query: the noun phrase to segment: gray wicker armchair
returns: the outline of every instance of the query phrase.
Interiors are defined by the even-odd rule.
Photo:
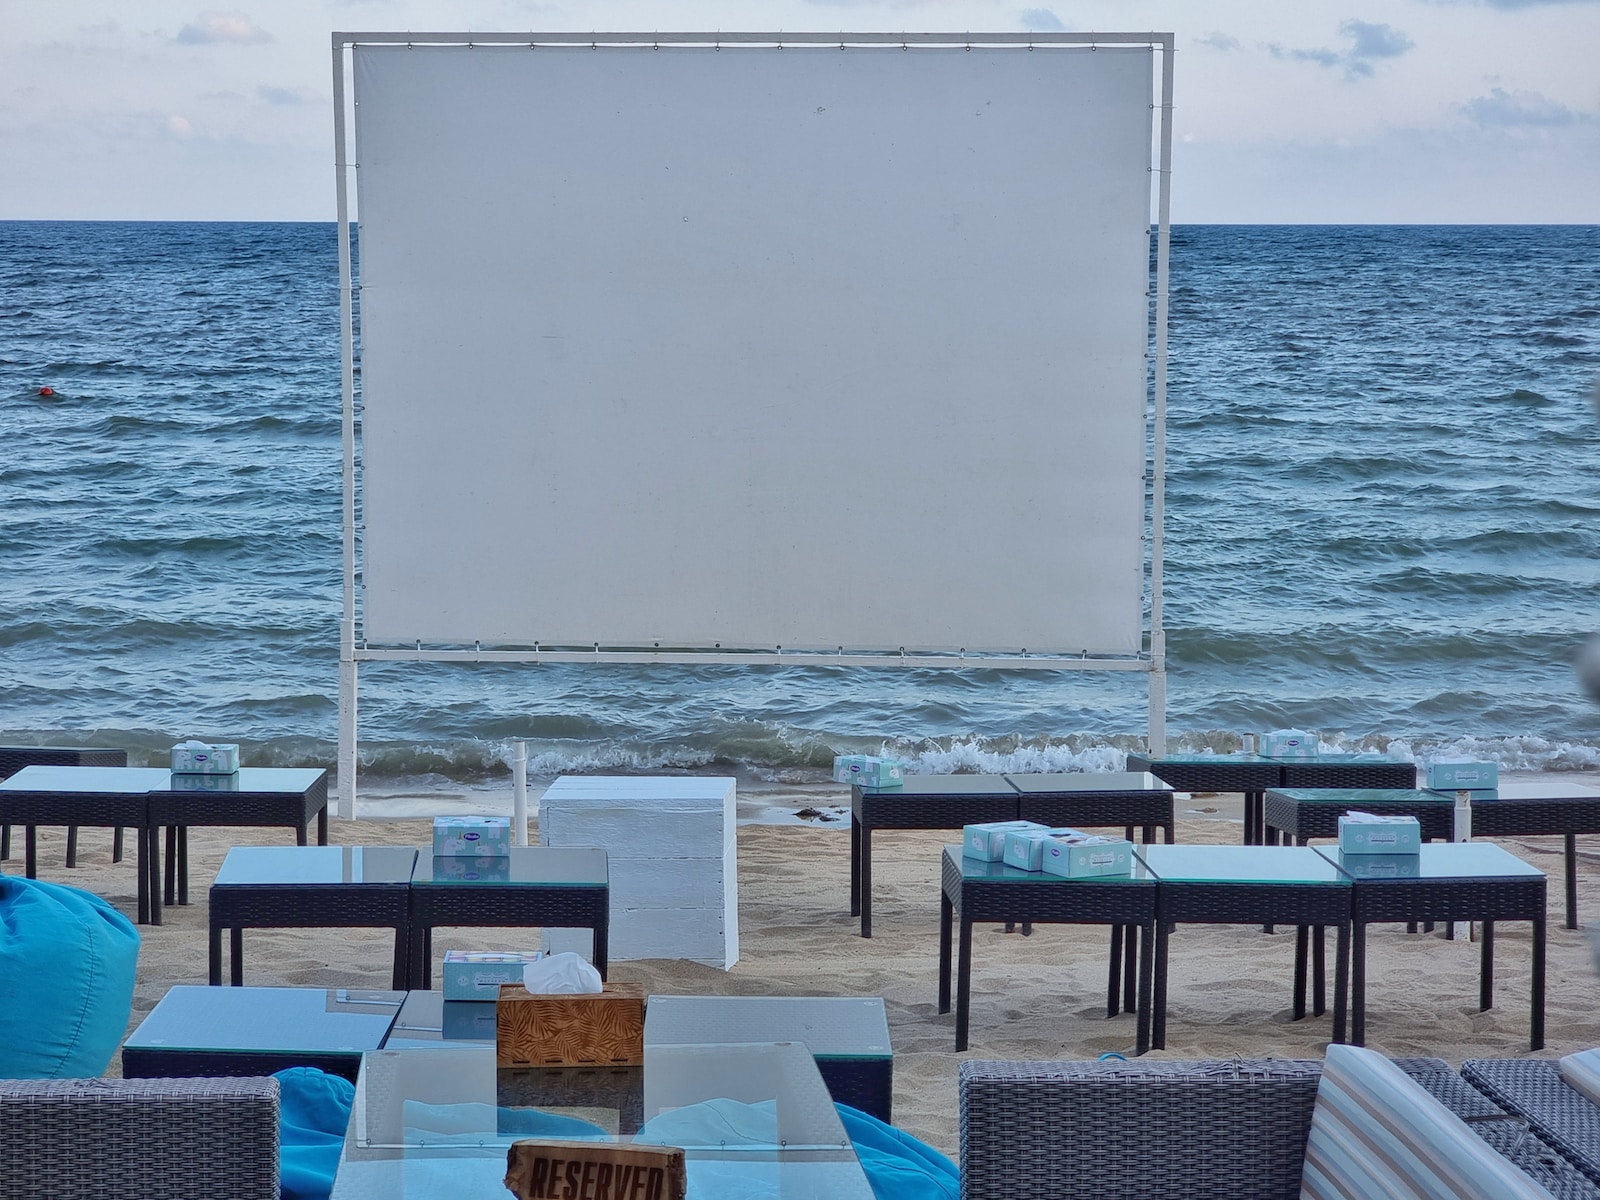
[[[1297,1200],[1321,1065],[1318,1061],[1280,1060],[998,1062],[973,1060],[962,1063],[959,1081],[962,1200],[1058,1200],[1078,1196],[1102,1200],[1236,1200]],[[1406,1059],[1396,1064],[1559,1200],[1600,1200],[1600,1190],[1516,1118],[1507,1115],[1439,1059]]]
[[[279,1200],[279,1093],[277,1081],[269,1078],[222,1079],[104,1079],[0,1080],[0,1200],[105,1200],[108,1196],[142,1200]]]

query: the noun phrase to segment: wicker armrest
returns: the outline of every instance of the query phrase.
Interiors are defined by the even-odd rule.
[[[1463,1063],[1462,1074],[1466,1081],[1504,1109],[1525,1119],[1533,1130],[1587,1176],[1600,1185],[1600,1108],[1562,1079],[1558,1061],[1547,1059],[1472,1059]]]
[[[277,1081],[269,1078],[187,1079],[131,1079],[0,1080],[0,1200],[103,1200],[107,1197],[157,1197],[170,1200],[277,1200],[279,1193],[278,1147],[279,1093]]]
[[[1226,1200],[1242,1197],[1296,1200],[1321,1066],[1315,1061],[1282,1060],[993,1062],[973,1060],[961,1064],[959,1084],[962,1200],[1060,1200],[1065,1197]]]

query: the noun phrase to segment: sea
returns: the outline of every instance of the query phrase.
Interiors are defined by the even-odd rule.
[[[1164,586],[1170,751],[1234,750],[1247,732],[1314,731],[1325,748],[1494,759],[1510,770],[1600,771],[1600,702],[1582,687],[1573,659],[1600,627],[1600,226],[1177,226],[1172,230]],[[132,763],[163,763],[175,740],[236,741],[247,764],[335,766],[342,525],[339,269],[333,224],[0,222],[0,744],[124,746]],[[1118,770],[1146,736],[1147,680],[1139,674],[901,668],[364,663],[360,710],[362,786],[495,788],[507,780],[514,746],[526,745],[530,773],[716,771],[769,786],[817,784],[840,752],[899,754],[921,772]],[[950,546],[950,554],[984,564],[982,544]]]

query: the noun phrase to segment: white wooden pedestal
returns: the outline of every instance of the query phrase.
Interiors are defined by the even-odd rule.
[[[736,837],[736,780],[724,777],[642,777],[562,776],[549,787],[539,804],[540,841],[543,845],[603,848],[609,858],[610,920],[609,960],[680,958],[728,969],[738,960]],[[574,950],[587,954],[591,949],[591,936],[584,930],[552,930],[544,933],[544,947],[550,951]]]

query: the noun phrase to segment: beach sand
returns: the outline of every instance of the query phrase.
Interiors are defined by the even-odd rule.
[[[738,838],[740,961],[728,971],[679,960],[612,962],[612,978],[640,981],[651,994],[879,995],[886,1003],[894,1053],[895,1124],[955,1157],[958,1145],[956,1078],[960,1059],[1084,1059],[1112,1051],[1132,1054],[1135,1018],[1104,1016],[1109,931],[1102,927],[1039,926],[1028,938],[993,925],[975,927],[970,1051],[953,1053],[954,1016],[937,1014],[940,848],[959,840],[952,832],[879,832],[874,839],[874,935],[867,941],[848,912],[848,816],[834,787],[798,793],[778,787],[743,797]],[[1527,924],[1505,924],[1496,928],[1495,1007],[1478,1012],[1478,945],[1383,925],[1369,932],[1368,1045],[1394,1055],[1433,1055],[1447,1060],[1528,1054],[1530,941]],[[1167,1049],[1152,1053],[1162,1058],[1321,1057],[1331,1031],[1328,1016],[1290,1021],[1294,933],[1249,927],[1182,926],[1171,938]],[[191,905],[167,910],[162,927],[140,926],[143,941],[130,1032],[172,985],[207,982],[207,889],[230,845],[293,842],[281,829],[194,829],[190,835]],[[1550,876],[1546,1057],[1600,1045],[1600,979],[1587,933],[1564,928],[1560,837],[1506,840],[1501,844]],[[245,984],[387,989],[393,936],[367,930],[248,930],[245,939]],[[105,895],[131,916],[135,904],[133,856],[111,864],[109,830],[83,830],[78,868],[63,867],[64,829],[40,830],[40,876]],[[426,845],[430,822],[397,798],[368,798],[361,820],[331,819],[331,843]],[[1181,843],[1236,844],[1240,836],[1240,796],[1187,797],[1179,802]],[[435,933],[435,979],[444,948],[538,948],[536,930],[445,930]],[[1600,927],[1600,842],[1579,840],[1579,917]],[[834,820],[793,816],[806,807]],[[20,848],[4,869],[21,871]]]

